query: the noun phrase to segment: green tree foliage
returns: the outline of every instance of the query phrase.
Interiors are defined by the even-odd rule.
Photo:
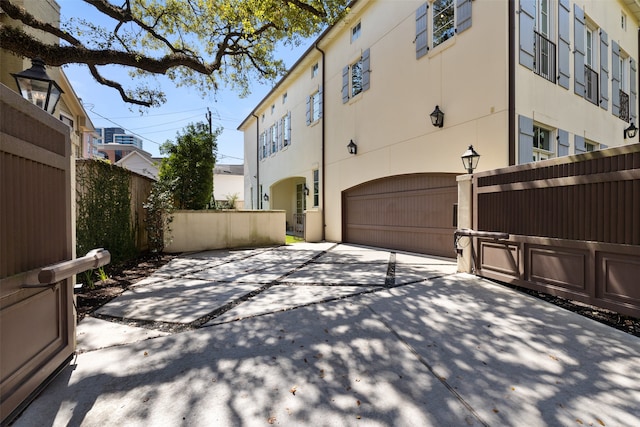
[[[91,74],[99,83],[115,88],[126,102],[144,106],[156,106],[166,101],[162,90],[142,85],[132,89],[125,88],[118,82],[104,77],[104,65],[114,64],[127,67],[133,76],[144,77],[153,74],[165,74],[178,85],[188,84],[200,88],[205,94],[216,88],[219,83],[229,84],[244,94],[248,91],[248,82],[256,79],[273,79],[284,71],[283,62],[274,56],[275,48],[280,44],[297,45],[303,40],[314,35],[336,21],[347,12],[349,0],[114,0],[83,0],[100,14],[100,19],[90,20],[82,16],[74,16],[74,8],[65,10],[58,26],[53,23],[40,21],[23,8],[19,0],[0,0],[0,8],[11,19],[22,22],[25,27],[0,24],[0,47],[26,58],[41,57],[49,67],[74,63],[87,65]],[[33,36],[41,31],[60,38],[61,44],[48,44]]]
[[[77,216],[76,221],[76,247],[78,256],[83,256],[89,251],[96,248],[103,248],[109,250],[113,264],[128,259],[136,255],[135,238],[131,216],[130,175],[128,171],[120,167],[98,160],[85,161],[83,166],[77,168],[76,173],[77,190],[76,207]]]
[[[160,180],[167,183],[173,195],[173,204],[176,209],[206,209],[212,198],[213,188],[213,172],[217,147],[216,141],[222,129],[218,128],[211,133],[207,124],[201,122],[194,124],[190,124],[184,129],[182,135],[178,131],[176,144],[169,141],[165,142],[160,148],[161,153],[169,156],[162,160],[159,175]]]

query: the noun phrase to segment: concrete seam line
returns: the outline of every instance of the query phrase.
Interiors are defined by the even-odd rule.
[[[431,374],[435,378],[446,387],[449,392],[469,411],[473,417],[485,427],[489,427],[490,425],[482,419],[482,418],[475,410],[446,380],[446,379],[436,374],[431,364],[418,353],[416,349],[407,342],[396,330],[392,328],[390,324],[385,321],[385,319],[370,306],[366,306],[375,316],[416,358],[420,363],[426,367]]]

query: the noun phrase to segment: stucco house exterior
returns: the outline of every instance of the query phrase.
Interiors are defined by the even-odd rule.
[[[478,1],[464,0],[394,1],[358,0],[351,2],[349,14],[325,31],[237,128],[244,132],[246,208],[287,210],[288,221],[306,211],[306,235],[314,239],[365,244],[453,257],[452,235],[456,218],[456,176],[465,173],[460,157],[470,144],[480,153],[479,171],[636,142],[624,131],[637,122],[637,91],[638,27],[640,8],[634,0],[530,0]],[[433,125],[429,115],[437,109],[445,113],[442,127]]]
[[[216,164],[213,171],[214,195],[215,202],[225,205],[231,198],[235,196],[235,209],[244,209],[244,165],[228,164]]]
[[[152,159],[150,154],[142,150],[129,151],[130,152],[115,163],[115,165],[122,167],[154,180],[157,181],[159,172],[159,163]]]

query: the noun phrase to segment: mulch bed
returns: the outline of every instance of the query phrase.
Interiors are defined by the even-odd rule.
[[[150,275],[156,270],[173,259],[177,255],[157,254],[151,254],[147,253],[125,263],[105,266],[105,271],[110,278],[105,281],[97,281],[92,288],[85,286],[81,291],[76,293],[77,301],[78,320],[83,318],[122,293],[137,282]],[[619,314],[619,313],[544,293],[510,285],[504,285],[521,292],[525,293],[604,324],[635,336],[640,337],[640,319]]]

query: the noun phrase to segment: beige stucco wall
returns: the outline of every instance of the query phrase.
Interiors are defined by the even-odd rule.
[[[574,134],[611,147],[631,142],[623,138],[623,131],[629,124],[611,114],[611,86],[611,40],[616,41],[624,51],[638,61],[638,22],[632,13],[625,9],[622,2],[617,0],[576,0],[571,2],[571,32],[571,52],[569,56],[570,84],[567,90],[540,77],[516,61],[516,113],[531,118],[540,124],[569,131],[570,154],[574,154]],[[608,89],[609,97],[608,109],[605,110],[574,93],[574,56],[573,52],[574,34],[573,22],[574,4],[579,6],[585,11],[585,17],[607,32],[609,41],[608,63],[609,69]],[[599,38],[595,47],[597,66],[595,71],[600,73]],[[627,17],[627,28],[623,31],[620,22],[623,11]],[[557,35],[557,25],[555,22],[552,26],[553,34]],[[516,30],[516,41],[519,36]]]
[[[233,196],[234,194],[238,196],[237,202],[243,203],[244,199],[244,175],[232,175],[223,173],[221,174],[214,174],[214,196],[216,200],[227,200],[227,196]]]
[[[171,230],[165,233],[171,236],[171,241],[165,248],[165,252],[172,253],[227,248],[267,246],[285,244],[285,213],[281,211],[175,211],[173,215],[173,221],[170,226]]]

